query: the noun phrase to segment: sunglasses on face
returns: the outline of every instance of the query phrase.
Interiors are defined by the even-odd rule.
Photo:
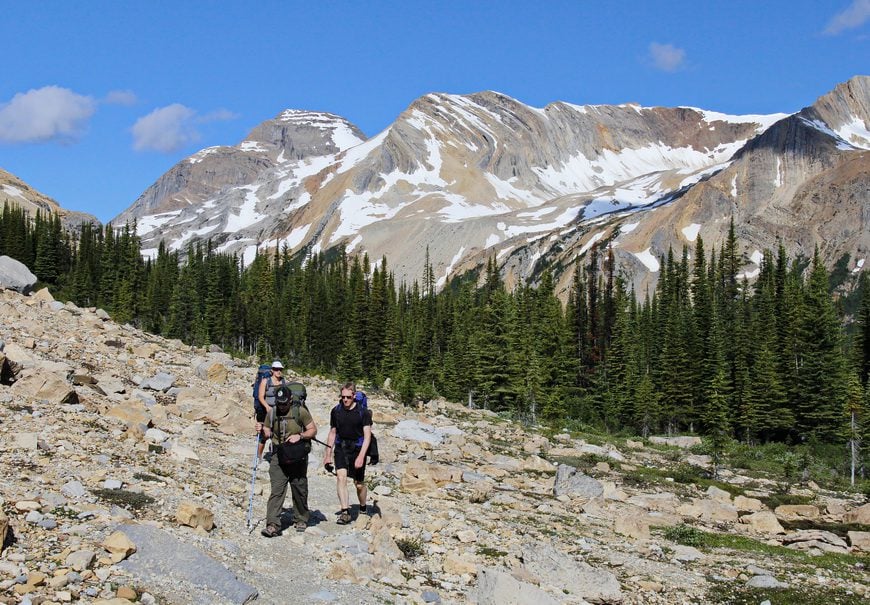
[[[339,397],[343,400],[352,400],[353,398],[353,396],[352,395],[348,396],[342,395]]]

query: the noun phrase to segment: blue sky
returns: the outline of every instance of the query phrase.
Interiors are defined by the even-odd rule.
[[[539,2],[379,1],[242,2],[144,1],[0,1],[4,25],[0,45],[0,166],[70,209],[90,212],[105,222],[117,215],[177,161],[206,146],[238,144],[255,125],[289,108],[329,111],[347,118],[371,137],[390,124],[415,98],[430,92],[468,93],[492,89],[539,107],[558,100],[581,104],[689,105],[729,113],[794,112],[854,75],[870,73],[870,0],[708,1],[543,1]]]

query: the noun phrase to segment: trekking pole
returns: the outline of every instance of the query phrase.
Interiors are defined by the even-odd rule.
[[[256,476],[259,460],[259,441],[260,437],[258,432],[255,438],[254,458],[252,464],[252,475],[248,509],[246,523],[246,527],[250,530],[252,521],[253,507],[253,500]]]

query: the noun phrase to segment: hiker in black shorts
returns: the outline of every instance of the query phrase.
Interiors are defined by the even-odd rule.
[[[371,440],[372,415],[370,410],[361,408],[354,398],[355,390],[353,383],[347,383],[341,388],[341,404],[333,408],[330,415],[330,430],[327,441],[328,445],[323,462],[328,471],[334,458],[337,480],[337,493],[341,508],[337,524],[347,524],[351,522],[347,484],[348,475],[353,479],[357,494],[361,513],[366,513],[367,488],[365,484],[365,472],[366,456]]]

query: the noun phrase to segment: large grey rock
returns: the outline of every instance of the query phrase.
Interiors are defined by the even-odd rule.
[[[37,281],[37,277],[24,264],[17,260],[4,255],[0,257],[0,289],[7,289],[26,294],[30,292]]]
[[[175,376],[164,372],[158,372],[156,375],[146,380],[141,384],[141,388],[164,392],[171,388],[175,380]]]
[[[484,568],[478,573],[476,585],[469,595],[471,601],[481,605],[558,605],[559,601],[539,588],[531,584],[519,581],[508,574],[494,569]]]
[[[568,465],[560,464],[558,467],[555,479],[553,491],[555,496],[565,495],[571,497],[593,498],[603,494],[603,485],[598,481],[586,475],[574,467]]]
[[[523,560],[526,567],[533,575],[550,585],[559,587],[576,602],[577,597],[592,603],[619,603],[624,599],[619,582],[614,574],[608,571],[594,568],[588,564],[545,544],[534,544],[523,549]]]
[[[453,435],[462,434],[461,430],[455,427],[439,427],[414,420],[403,420],[396,425],[392,430],[392,434],[395,438],[411,441],[425,442],[434,445],[440,445],[448,435]]]
[[[230,570],[195,547],[158,528],[143,525],[123,524],[116,528],[124,533],[137,547],[137,552],[117,566],[148,584],[159,586],[171,577],[172,586],[180,584],[196,603],[209,604],[215,602],[213,592],[224,600],[241,605],[258,597],[258,589],[239,580]]]

